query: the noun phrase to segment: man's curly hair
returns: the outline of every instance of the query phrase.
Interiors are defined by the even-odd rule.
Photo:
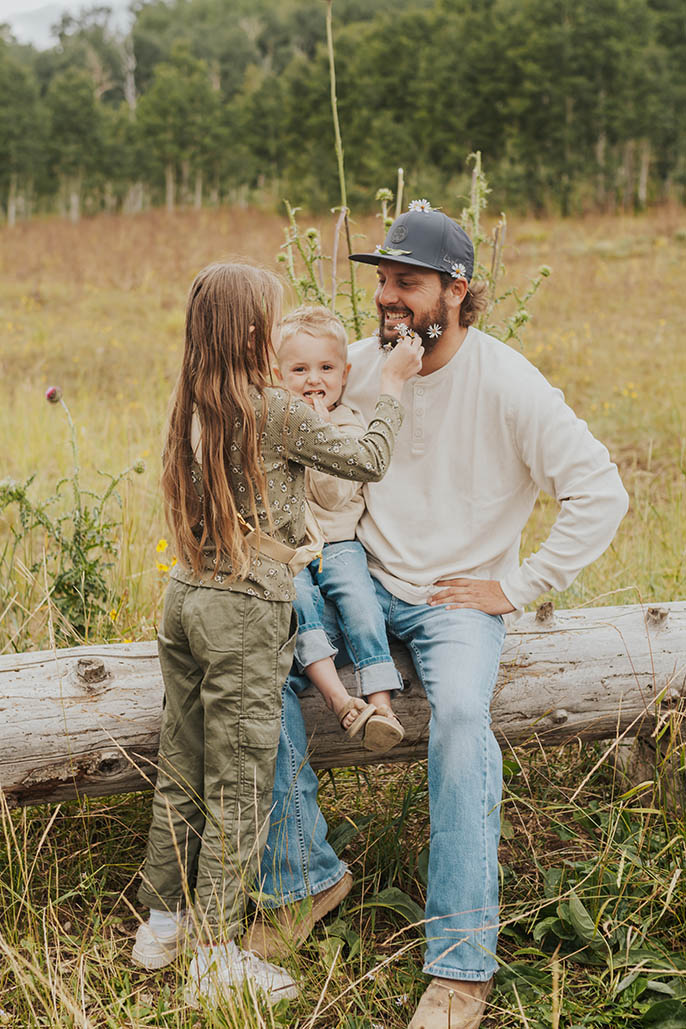
[[[461,327],[468,327],[474,324],[487,308],[487,283],[473,280],[469,285],[464,299],[460,308],[459,323]],[[443,291],[455,280],[450,272],[439,272]]]

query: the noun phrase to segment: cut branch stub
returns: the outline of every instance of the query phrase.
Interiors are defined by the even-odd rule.
[[[85,685],[88,690],[95,690],[99,684],[103,684],[107,680],[111,678],[111,674],[109,673],[103,660],[99,658],[80,657],[76,663],[76,675],[78,680]]]

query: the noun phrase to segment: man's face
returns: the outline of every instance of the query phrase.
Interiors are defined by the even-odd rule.
[[[435,271],[397,262],[381,261],[378,267],[378,281],[374,297],[380,321],[379,326],[380,343],[384,344],[398,342],[397,326],[402,323],[421,336],[426,353],[430,351],[439,340],[428,335],[430,325],[438,325],[442,331],[447,328],[450,315],[439,273]]]

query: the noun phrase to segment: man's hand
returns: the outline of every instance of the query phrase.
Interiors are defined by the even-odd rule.
[[[482,580],[463,578],[438,580],[434,585],[445,588],[434,594],[428,602],[430,606],[446,605],[447,610],[466,608],[478,610],[493,615],[501,615],[516,610],[502,591],[499,581],[495,580]]]

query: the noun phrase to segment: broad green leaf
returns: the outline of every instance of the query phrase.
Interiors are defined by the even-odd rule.
[[[514,983],[519,988],[520,984],[537,985],[543,985],[547,988],[551,978],[550,973],[529,963],[521,962],[512,962],[499,970],[497,974],[497,981],[500,986],[511,987]]]
[[[677,1000],[671,1000],[660,1001],[653,1005],[644,1013],[641,1024],[645,1026],[653,1026],[657,1029],[686,1029],[686,1006]]]
[[[410,897],[398,888],[390,887],[370,897],[365,898],[363,908],[378,907],[393,911],[406,919],[408,923],[413,924],[422,923],[425,917],[423,909]]]
[[[329,831],[327,840],[337,855],[340,856],[345,847],[351,843],[356,837],[373,819],[373,815],[358,816],[356,819],[344,819]]]
[[[419,853],[417,859],[417,872],[422,883],[426,887],[428,883],[429,851],[429,847],[427,844]]]
[[[674,997],[675,993],[674,989],[666,983],[664,983],[658,980],[646,980],[646,988],[654,992],[663,993],[670,997]]]
[[[574,890],[570,891],[568,906],[570,920],[579,937],[596,948],[599,946],[606,947],[605,943],[602,937],[599,935],[593,920],[578,897]]]
[[[544,919],[537,923],[533,931],[533,937],[536,942],[540,942],[550,933],[554,935],[558,938],[565,938],[565,930],[562,922],[557,916],[551,916]]]

